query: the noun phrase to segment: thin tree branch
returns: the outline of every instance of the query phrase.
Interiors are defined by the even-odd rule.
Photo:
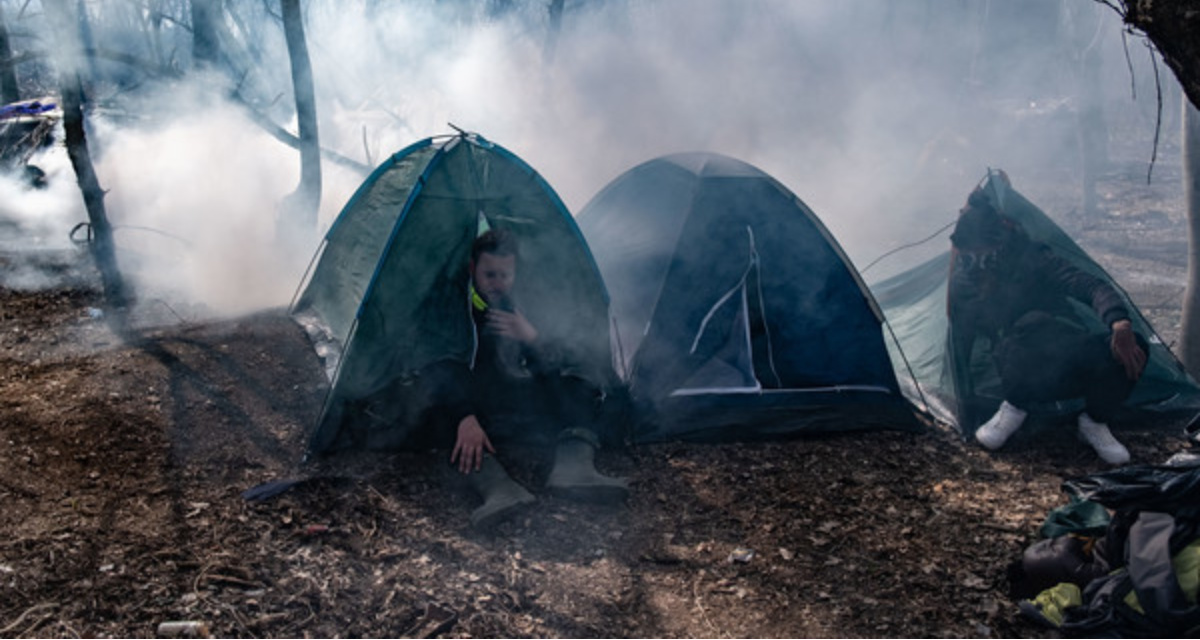
[[[41,53],[37,52],[23,52],[23,53],[15,55],[7,59],[0,59],[0,64],[8,64],[15,65],[31,61],[45,56]]]
[[[1110,0],[1093,0],[1096,2],[1104,5],[1111,9],[1115,12],[1124,20],[1126,15],[1124,7],[1119,6]]]
[[[1135,74],[1128,46],[1128,41],[1129,29],[1122,29],[1122,42],[1125,59],[1130,78],[1131,88],[1131,99],[1136,101],[1137,97]]]
[[[367,161],[367,165],[374,166],[372,154],[367,137],[367,129],[365,125],[361,129],[364,152]]]
[[[275,123],[267,116],[256,109],[235,93],[229,97],[243,107],[252,120],[270,135],[286,145],[299,149],[299,138],[295,135]],[[334,163],[354,170],[364,175],[368,174],[371,168],[367,165],[325,148],[321,148],[321,157]]]
[[[178,70],[156,64],[152,61],[128,53],[101,48],[85,49],[86,55],[96,58],[101,58],[120,63],[139,69],[160,77],[180,78],[184,75]]]

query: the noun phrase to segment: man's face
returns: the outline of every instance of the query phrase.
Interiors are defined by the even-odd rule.
[[[982,275],[994,272],[999,265],[999,245],[989,247],[975,247],[971,249],[963,249],[959,248],[956,252],[957,269],[972,275]]]
[[[511,293],[515,277],[516,255],[500,255],[485,252],[479,255],[478,259],[472,266],[471,274],[476,291],[490,304],[497,304]]]

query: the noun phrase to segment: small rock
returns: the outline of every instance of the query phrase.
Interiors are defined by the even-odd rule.
[[[740,563],[748,563],[753,559],[755,552],[751,549],[743,547],[738,547],[732,551],[729,557],[729,562]]]

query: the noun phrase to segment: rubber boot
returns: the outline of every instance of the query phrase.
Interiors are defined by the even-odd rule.
[[[535,502],[535,497],[523,487],[509,476],[501,464],[492,456],[486,455],[480,469],[466,475],[469,483],[485,502],[474,510],[469,518],[472,526],[481,529],[489,529],[504,520],[513,516],[526,506]]]
[[[574,500],[601,503],[615,503],[624,501],[629,495],[628,481],[624,478],[615,478],[602,475],[594,468],[594,455],[599,443],[597,437],[593,432],[583,429],[567,429],[560,438],[555,453],[554,463],[547,480],[547,487],[554,494]]]

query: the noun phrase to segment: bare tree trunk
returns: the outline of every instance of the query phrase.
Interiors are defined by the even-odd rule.
[[[544,61],[547,66],[551,64],[555,56],[558,40],[561,30],[562,17],[565,0],[551,0],[548,8],[549,16],[549,20],[547,36],[543,55]]]
[[[73,24],[68,0],[44,0],[43,6],[59,37],[58,49],[59,53],[58,65],[65,143],[69,157],[76,174],[88,215],[92,233],[91,252],[101,276],[105,297],[109,307],[117,318],[123,318],[125,310],[130,302],[130,296],[117,266],[112,229],[104,206],[104,192],[100,185],[90,158],[84,127],[82,104],[83,92],[78,66],[83,63],[77,32]]]
[[[7,25],[2,6],[0,6],[0,103],[5,104],[20,101],[20,92],[15,70],[15,64],[12,53]]]
[[[1180,357],[1187,370],[1194,376],[1200,377],[1200,113],[1184,94],[1182,99],[1183,115],[1183,171],[1186,209],[1189,228],[1188,276],[1181,323]]]
[[[94,53],[97,49],[88,16],[84,0],[78,0],[76,4],[76,16],[78,37],[82,45],[80,60],[80,66],[86,61],[88,70],[87,79],[93,83],[100,78],[100,74],[96,62]],[[81,84],[83,79],[81,76]]]
[[[1099,177],[1107,168],[1108,161],[1107,126],[1101,93],[1103,82],[1101,78],[1101,60],[1098,47],[1094,43],[1081,53],[1079,85],[1080,95],[1080,105],[1078,115],[1079,134],[1082,165],[1083,208],[1085,215],[1092,216],[1098,212],[1096,183]]]
[[[487,16],[491,19],[503,18],[513,12],[515,4],[513,0],[489,0],[487,8]]]
[[[1063,2],[1060,6],[1059,20],[1067,35],[1062,46],[1071,89],[1076,107],[1077,140],[1079,144],[1081,176],[1082,211],[1087,217],[1098,213],[1097,181],[1108,165],[1107,123],[1103,106],[1101,42],[1105,23],[1101,8],[1084,3]]]
[[[281,0],[284,29],[289,53],[298,124],[301,171],[300,183],[294,193],[290,195],[285,203],[286,224],[295,225],[294,231],[304,231],[315,229],[322,188],[322,181],[314,86],[310,61],[307,49],[299,0]]]
[[[154,64],[161,68],[165,66],[162,53],[161,30],[163,19],[154,2],[150,2],[144,11],[142,7],[136,7],[132,12],[132,19],[140,26],[139,30],[145,40],[147,49]]]
[[[191,9],[193,44],[193,61],[196,67],[215,66],[218,62],[220,48],[216,23],[221,10],[220,0],[191,0]]]

